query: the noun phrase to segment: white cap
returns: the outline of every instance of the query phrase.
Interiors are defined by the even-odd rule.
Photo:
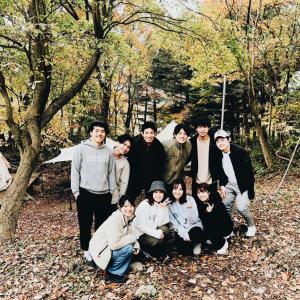
[[[229,133],[224,130],[218,130],[214,135],[214,140],[215,140],[219,137],[225,138],[229,138],[230,137],[230,133]]]

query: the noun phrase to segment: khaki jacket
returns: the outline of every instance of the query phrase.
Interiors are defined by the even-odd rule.
[[[111,250],[117,250],[129,244],[134,244],[134,248],[139,248],[134,228],[131,221],[129,224],[126,217],[122,214],[120,210],[116,210],[97,230],[90,241],[89,246],[89,252],[97,266],[104,270],[105,270],[110,261],[111,257]]]
[[[163,140],[162,144],[164,148],[167,155],[167,157],[164,175],[163,177],[165,182],[170,185],[175,179],[182,178],[184,174],[184,167],[187,163],[189,159],[190,155],[190,152],[192,147],[190,141],[186,141],[186,143],[182,145],[177,144],[174,138],[170,140],[164,141]]]

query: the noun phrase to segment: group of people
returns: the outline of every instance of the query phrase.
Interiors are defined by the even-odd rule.
[[[208,245],[220,255],[227,253],[229,239],[233,234],[232,209],[235,201],[238,211],[247,223],[246,236],[250,237],[256,235],[256,228],[249,207],[250,200],[254,198],[254,176],[250,158],[245,150],[230,142],[230,134],[222,129],[210,135],[210,119],[204,118],[196,121],[195,126],[197,134],[189,139],[189,128],[183,124],[179,124],[175,127],[172,139],[161,142],[156,138],[157,128],[154,122],[145,122],[142,127],[141,134],[134,138],[127,134],[119,136],[113,150],[104,144],[109,131],[107,124],[100,121],[92,122],[89,128],[90,139],[84,141],[77,147],[72,161],[71,176],[71,187],[77,203],[81,248],[84,252],[84,258],[106,271],[106,279],[115,282],[123,282],[133,255],[153,256],[162,261],[167,259],[171,240],[183,255],[199,255],[203,246]],[[184,167],[191,162],[192,195],[187,195],[184,177]],[[145,199],[135,208],[135,199],[143,193]],[[95,233],[90,237],[94,219]]]

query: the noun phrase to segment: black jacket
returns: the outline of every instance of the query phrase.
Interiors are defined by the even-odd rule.
[[[155,138],[151,145],[148,147],[142,135],[137,135],[134,139],[132,150],[129,157],[128,157],[130,165],[130,174],[128,194],[133,197],[137,196],[142,189],[148,189],[154,180],[162,180],[165,167],[166,160],[166,156],[165,151],[162,145],[159,140]]]
[[[197,198],[196,199],[198,210],[199,216],[202,222],[204,230],[208,235],[208,236],[212,235],[212,236],[216,235],[227,236],[232,232],[233,228],[233,223],[220,196],[217,192],[210,192],[209,204],[214,205],[211,212],[207,212],[207,205]]]
[[[241,193],[248,191],[248,195],[249,199],[254,199],[255,196],[254,185],[255,180],[251,160],[248,154],[245,150],[238,146],[234,144],[230,144],[230,154],[229,154],[233,167],[237,181],[239,189]],[[228,183],[228,179],[224,172],[222,164],[222,160],[223,156],[221,151],[219,150],[217,157],[217,161],[218,165],[222,167],[223,172],[220,172],[217,176],[220,181],[220,185],[225,185]]]
[[[217,148],[212,136],[210,137],[209,156],[209,171],[211,175],[213,183],[214,182],[221,177],[219,176],[223,177],[226,175],[221,173],[223,173],[222,165],[221,167],[217,162],[217,157],[219,154],[219,149]],[[197,146],[197,142],[198,134],[197,134],[191,138],[190,141],[192,145],[191,154],[190,153],[191,168],[191,172],[193,180],[194,182],[196,178],[198,171],[198,159]]]

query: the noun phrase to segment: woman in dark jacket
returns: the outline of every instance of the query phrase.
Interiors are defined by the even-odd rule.
[[[201,183],[196,185],[196,192],[195,199],[197,204],[199,216],[202,222],[203,226],[204,236],[209,240],[210,240],[214,249],[217,250],[217,254],[227,254],[228,243],[227,239],[230,237],[233,229],[233,223],[226,209],[218,192],[210,192],[209,185],[205,183]]]

